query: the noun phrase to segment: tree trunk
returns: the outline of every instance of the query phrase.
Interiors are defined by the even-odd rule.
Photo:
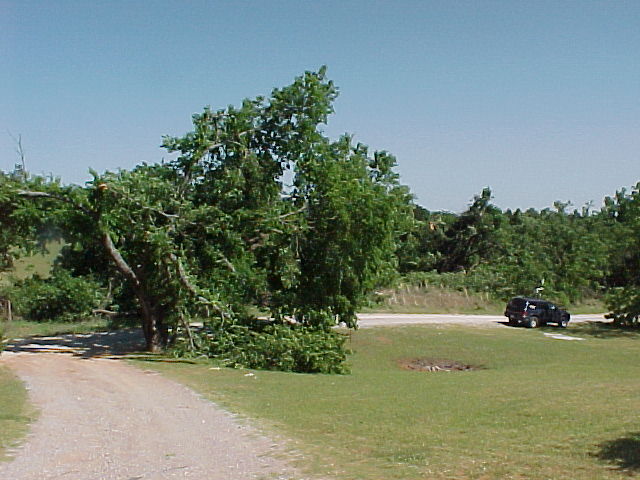
[[[142,323],[142,327],[145,338],[146,346],[146,350],[150,352],[155,353],[163,351],[167,344],[168,338],[168,333],[164,319],[165,315],[163,310],[152,302],[140,284],[134,287],[137,298],[141,308]]]
[[[102,241],[104,246],[118,269],[126,278],[130,280],[136,296],[140,305],[142,320],[142,327],[145,338],[147,351],[152,352],[161,352],[167,344],[168,334],[164,320],[164,313],[160,307],[154,304],[153,300],[147,293],[142,282],[120,254],[113,242],[109,233],[105,231],[102,235]]]
[[[148,294],[139,278],[122,256],[120,252],[114,244],[109,231],[104,228],[101,233],[102,244],[122,275],[130,281],[141,307],[142,327],[145,338],[147,351],[158,352],[163,350],[168,341],[168,333],[164,318],[164,312],[161,307],[157,305],[153,298]],[[70,204],[77,210],[82,212],[88,217],[95,220],[99,228],[100,218],[99,212],[91,210],[64,196],[43,192],[21,191],[17,194],[29,198],[50,198]]]

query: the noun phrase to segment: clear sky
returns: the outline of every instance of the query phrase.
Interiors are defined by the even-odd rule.
[[[492,187],[496,204],[503,208],[545,208],[556,200],[571,201],[578,207],[592,199],[599,206],[604,196],[640,181],[640,1],[517,1],[302,0],[208,1],[56,1],[0,0],[0,169],[10,170],[17,161],[13,136],[21,135],[29,171],[59,175],[66,182],[80,183],[88,179],[89,166],[97,170],[129,168],[142,161],[157,162],[166,154],[158,147],[164,134],[181,135],[190,129],[190,116],[208,104],[217,109],[289,84],[295,76],[324,64],[340,90],[335,113],[325,130],[332,138],[349,131],[359,142],[396,154],[402,179],[427,209],[461,211],[484,186]]]

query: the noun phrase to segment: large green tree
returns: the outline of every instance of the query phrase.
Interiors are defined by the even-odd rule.
[[[162,349],[176,332],[194,316],[213,317],[232,324],[246,316],[246,306],[253,303],[269,309],[277,323],[294,318],[302,325],[322,330],[342,321],[354,327],[356,309],[382,276],[394,267],[396,241],[409,219],[410,197],[394,172],[395,158],[384,152],[370,153],[364,145],[354,144],[348,135],[332,142],[320,129],[332,112],[337,90],[322,68],[319,72],[307,72],[285,88],[274,90],[270,97],[244,101],[241,106],[215,111],[209,108],[193,116],[194,130],[181,137],[165,137],[163,144],[177,159],[157,165],[141,165],[129,171],[99,173],[84,187],[21,189],[22,209],[32,208],[33,202],[46,201],[50,219],[63,229],[70,257],[81,258],[85,269],[107,277],[117,274],[125,291],[130,291],[139,310],[149,350]],[[92,252],[96,267],[87,266],[86,252]]]
[[[640,326],[640,182],[629,191],[623,189],[616,193],[615,197],[605,199],[605,207],[602,214],[609,223],[609,230],[616,238],[611,252],[609,277],[607,278],[610,289],[608,299],[608,305],[610,309],[610,316],[618,325]]]

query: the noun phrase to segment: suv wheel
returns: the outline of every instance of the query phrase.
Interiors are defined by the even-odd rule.
[[[567,328],[569,321],[565,318],[564,318],[559,322],[558,326],[562,328]]]
[[[531,317],[528,322],[528,327],[531,328],[537,328],[539,325],[539,319],[536,317]]]

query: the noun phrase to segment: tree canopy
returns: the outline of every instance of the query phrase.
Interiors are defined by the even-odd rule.
[[[178,155],[174,160],[115,172],[93,173],[93,179],[84,186],[61,186],[55,182],[19,186],[4,179],[2,192],[10,192],[13,218],[37,210],[40,221],[57,225],[68,244],[63,263],[80,273],[90,273],[105,280],[117,278],[122,299],[135,297],[149,350],[163,349],[194,316],[235,324],[247,318],[251,304],[266,309],[277,324],[296,320],[298,325],[326,332],[339,321],[355,327],[357,310],[367,294],[394,266],[397,239],[410,223],[411,198],[407,189],[399,184],[394,157],[385,152],[372,152],[346,135],[333,142],[320,129],[332,112],[337,90],[322,67],[319,72],[307,72],[288,86],[274,90],[268,98],[261,97],[219,110],[208,108],[193,117],[193,130],[180,137],[164,137],[163,146]]]

